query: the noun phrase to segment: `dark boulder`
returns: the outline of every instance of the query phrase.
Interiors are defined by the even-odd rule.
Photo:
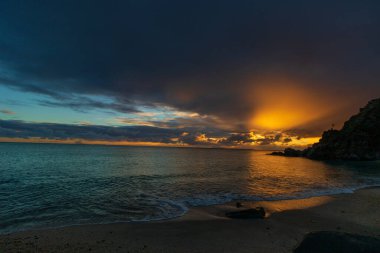
[[[280,156],[284,156],[284,152],[280,151],[274,151],[274,152],[267,154],[269,155]]]
[[[240,211],[227,212],[226,215],[228,218],[239,219],[261,219],[265,218],[265,211],[263,207],[259,207],[252,209],[248,209]]]
[[[352,234],[339,232],[325,231],[320,231],[307,234],[301,243],[293,252],[296,253],[380,253],[380,240],[374,237]]]
[[[303,151],[290,148],[286,148],[284,151],[284,156],[293,157],[298,157],[303,156]]]
[[[279,151],[276,151],[269,154],[270,155],[280,156],[293,157],[301,157],[305,154],[304,153],[302,150],[298,150],[290,148],[286,148],[283,152]]]

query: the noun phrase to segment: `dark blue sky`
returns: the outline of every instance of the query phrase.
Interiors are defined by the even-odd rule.
[[[333,122],[339,125],[350,115],[354,113],[370,99],[380,96],[380,1],[374,1],[213,1],[36,1],[2,0],[0,6],[0,109],[11,113],[0,113],[3,122],[13,120],[39,128],[41,122],[76,126],[81,121],[94,125],[113,126],[150,126],[183,132],[189,127],[194,130],[194,136],[201,134],[217,137],[227,137],[232,133],[246,133],[253,130],[275,134],[289,132],[304,136],[317,136]],[[296,124],[277,124],[265,130],[267,124],[251,124],[253,118],[265,112],[270,123],[282,111],[278,106],[302,119]],[[0,136],[8,137],[0,124]],[[292,116],[278,121],[292,121]],[[296,110],[309,102],[303,111]],[[43,134],[34,137],[47,138]],[[78,138],[70,134],[66,138]],[[313,113],[316,117],[305,117]]]

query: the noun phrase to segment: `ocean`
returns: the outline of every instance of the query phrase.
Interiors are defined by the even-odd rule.
[[[290,158],[267,155],[268,151],[187,148],[142,147],[83,145],[0,143],[0,234],[24,230],[82,224],[125,222],[144,222],[178,217],[184,215],[190,207],[227,203],[231,201],[296,199],[330,194],[347,193],[363,187],[380,185],[380,161],[356,162],[346,162],[340,161],[328,162],[314,161],[303,158]]]

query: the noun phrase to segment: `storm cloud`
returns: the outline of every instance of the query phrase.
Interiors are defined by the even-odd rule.
[[[243,148],[245,144],[270,145],[276,142],[283,143],[287,143],[291,141],[290,137],[283,138],[281,134],[270,134],[264,137],[256,137],[251,133],[230,133],[212,128],[198,128],[194,127],[172,128],[167,128],[152,126],[121,126],[117,127],[82,124],[77,125],[69,124],[45,123],[35,123],[16,120],[0,120],[0,137],[5,138],[15,138],[30,139],[37,138],[41,140],[48,140],[57,141],[72,140],[76,142],[97,141],[101,141],[110,144],[117,144],[118,142],[131,143],[154,143],[214,147],[223,146],[228,147],[241,145]]]
[[[97,141],[120,141],[143,142],[155,142],[168,143],[173,142],[169,139],[177,137],[182,133],[180,130],[143,126],[114,127],[106,126],[78,125],[44,123],[30,123],[21,121],[11,120],[5,121],[0,119],[0,136],[5,137],[12,138],[16,137],[21,138],[38,138],[58,140],[79,139]]]
[[[380,93],[380,29],[380,3],[376,1],[284,1],[280,0],[260,1],[196,1],[155,1],[151,0],[131,1],[37,1],[5,0],[0,2],[0,85],[45,96],[39,104],[50,107],[69,107],[77,110],[106,109],[124,113],[137,112],[139,104],[153,107],[168,106],[183,111],[194,112],[219,119],[218,124],[228,124],[231,131],[245,131],[249,129],[248,121],[260,108],[260,103],[255,96],[256,89],[262,86],[286,84],[289,79],[297,83],[297,87],[317,96],[326,107],[344,104],[336,114],[322,115],[334,117],[338,123],[375,95]],[[310,127],[319,134],[331,122],[331,118],[320,118],[306,121],[301,127]],[[126,138],[124,129],[97,129],[91,126],[87,134],[89,139],[94,132],[110,137],[115,132]],[[114,102],[98,102],[87,96],[104,96],[112,98]],[[180,122],[171,122],[173,135],[179,136],[175,126],[183,126],[185,119]],[[76,137],[86,134],[83,127],[69,133]],[[238,141],[244,141],[244,136],[233,136]],[[159,136],[150,136],[147,131],[148,139],[154,140]],[[52,125],[40,126],[47,131]]]

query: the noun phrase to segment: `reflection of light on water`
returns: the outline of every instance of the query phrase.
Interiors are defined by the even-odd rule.
[[[335,170],[327,166],[322,162],[309,160],[302,158],[290,158],[264,155],[264,153],[252,152],[250,158],[248,174],[248,179],[247,190],[253,195],[259,193],[263,194],[269,198],[279,196],[305,196],[302,194],[309,192],[322,191],[331,187],[341,187],[343,182],[349,182],[349,175],[345,176],[336,172]]]
[[[315,197],[303,199],[291,200],[268,201],[262,202],[255,202],[254,205],[257,206],[261,206],[265,208],[267,212],[271,214],[271,213],[284,211],[288,210],[305,209],[323,205],[333,200],[333,198],[329,196],[321,196],[319,197]]]
[[[171,218],[181,215],[190,207],[225,203],[233,201],[251,201],[297,199],[351,191],[355,187],[371,184],[379,178],[378,163],[321,162],[300,158],[292,158],[267,156],[265,151],[210,149],[196,149],[137,147],[118,147],[82,145],[8,144],[0,143],[0,166],[3,197],[0,202],[5,214],[1,218],[0,232],[15,231],[19,229],[87,223],[155,220]],[[284,210],[315,206],[323,203],[324,198],[316,198],[311,200],[275,201],[269,210]],[[22,203],[15,209],[14,202]],[[52,207],[46,209],[46,202]]]

